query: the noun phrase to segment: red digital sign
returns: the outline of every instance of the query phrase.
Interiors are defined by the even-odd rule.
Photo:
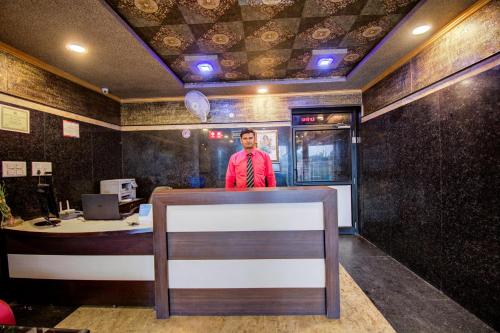
[[[223,137],[224,137],[222,132],[220,131],[209,131],[209,136],[208,134],[209,139],[223,139]]]
[[[309,123],[313,122],[312,123],[316,121],[316,118],[311,116],[307,116],[305,117],[301,117],[301,122],[304,123]]]

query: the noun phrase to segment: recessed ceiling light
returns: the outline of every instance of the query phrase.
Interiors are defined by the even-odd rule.
[[[329,57],[327,58],[321,58],[317,61],[317,65],[321,67],[326,67],[330,66],[333,62],[333,58]]]
[[[69,50],[78,53],[86,53],[87,51],[88,50],[84,47],[80,45],[73,43],[69,43],[71,44],[67,44],[66,47]]]
[[[268,88],[266,87],[262,87],[258,88],[257,92],[261,94],[264,94],[268,92]]]
[[[213,66],[211,64],[207,63],[201,63],[197,65],[198,70],[203,73],[209,73],[213,71]]]
[[[424,33],[430,30],[431,28],[431,26],[429,25],[424,25],[417,27],[412,31],[413,35],[419,35]]]

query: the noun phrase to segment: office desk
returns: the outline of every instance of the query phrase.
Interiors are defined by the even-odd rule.
[[[128,222],[137,221],[137,213],[124,220],[110,221],[84,221],[77,219],[62,221],[59,226],[35,227],[34,223],[38,220],[28,221],[17,227],[2,229],[8,261],[9,290],[20,302],[34,302],[62,304],[129,305],[154,305],[154,277],[152,231],[152,221],[131,227]]]

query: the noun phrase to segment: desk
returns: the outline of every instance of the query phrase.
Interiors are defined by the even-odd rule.
[[[160,191],[153,193],[155,276],[155,298],[157,318],[167,318],[171,315],[285,315],[322,314],[330,318],[340,318],[337,208],[337,190],[326,187],[290,187],[286,188],[262,188],[246,190],[201,189]]]
[[[57,227],[34,227],[36,220],[28,221],[17,227],[3,229],[2,233],[5,239],[9,274],[9,289],[19,301],[65,304],[126,305],[152,305],[154,301],[154,277],[152,231],[152,221],[132,227],[127,223],[137,221],[138,216],[135,214],[124,220],[110,221],[83,221],[79,219],[65,220]]]

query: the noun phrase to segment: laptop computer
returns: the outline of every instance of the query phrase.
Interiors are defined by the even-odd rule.
[[[82,201],[84,220],[119,220],[123,218],[119,212],[119,205],[118,198],[117,194],[82,194]]]

